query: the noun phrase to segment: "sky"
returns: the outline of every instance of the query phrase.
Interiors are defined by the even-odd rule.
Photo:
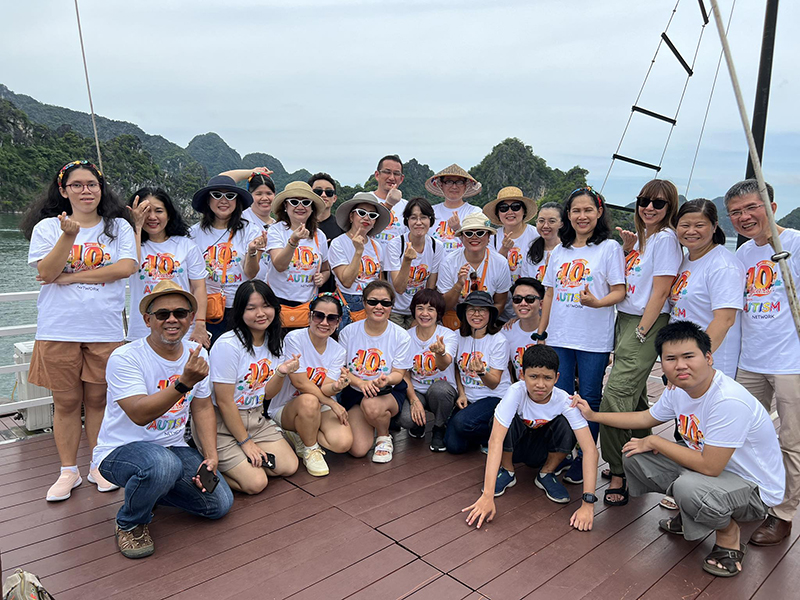
[[[703,29],[698,0],[569,0],[407,0],[400,2],[357,0],[225,0],[78,0],[96,113],[135,123],[148,133],[161,135],[185,147],[194,136],[214,130],[238,153],[265,152],[279,158],[288,170],[327,171],[344,184],[364,183],[383,154],[398,153],[405,161],[413,157],[436,171],[454,162],[470,169],[504,139],[517,136],[552,167],[566,170],[577,164],[589,170],[589,184],[603,188],[609,202],[630,203],[654,171],[616,162],[608,173],[613,152],[663,166],[659,176],[672,180],[687,197],[716,197],[745,175],[747,145],[724,60],[711,98],[721,46],[713,20]],[[0,29],[0,83],[46,103],[89,111],[73,1],[32,0],[4,4]],[[764,160],[765,178],[775,186],[779,217],[800,205],[800,121],[796,108],[800,87],[793,59],[800,55],[800,41],[793,29],[800,21],[800,2],[785,0],[780,4]],[[729,38],[748,113],[752,113],[765,6],[765,0],[719,0],[725,23],[734,7]],[[676,128],[630,112],[642,88],[638,106],[678,118]],[[690,79],[660,38],[665,29],[687,62],[695,65]],[[710,98],[710,109],[698,152],[698,143]]]

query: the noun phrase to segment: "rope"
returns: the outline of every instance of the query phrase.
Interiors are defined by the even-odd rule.
[[[86,82],[90,108],[91,116],[99,167],[101,172],[105,172],[103,166],[96,123],[95,112],[94,112],[86,58],[78,5],[78,0],[74,0],[77,22],[80,43]]]

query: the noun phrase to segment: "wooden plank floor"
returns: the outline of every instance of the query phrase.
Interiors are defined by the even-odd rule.
[[[291,478],[272,480],[265,492],[253,498],[237,494],[231,513],[219,521],[205,521],[165,507],[158,507],[151,528],[157,550],[151,558],[131,562],[118,553],[113,534],[114,517],[123,496],[121,491],[101,495],[87,482],[74,491],[71,500],[51,505],[43,495],[57,472],[58,457],[50,434],[0,446],[0,558],[4,578],[19,566],[36,573],[59,600],[94,598],[181,599],[228,598],[355,599],[412,598],[416,600],[552,598],[745,599],[774,600],[797,597],[791,590],[800,585],[800,519],[787,543],[771,548],[750,547],[743,574],[728,580],[714,578],[701,571],[701,559],[711,550],[711,538],[692,543],[659,531],[657,521],[671,514],[658,506],[656,494],[634,499],[623,509],[598,505],[592,532],[572,531],[567,522],[578,503],[581,486],[567,486],[574,500],[569,506],[552,503],[533,484],[533,470],[523,466],[517,469],[518,484],[497,500],[498,516],[480,530],[467,527],[460,509],[475,501],[480,491],[485,457],[477,452],[460,456],[430,453],[426,442],[410,439],[403,433],[395,435],[395,459],[386,465],[329,453],[331,476],[313,479],[303,469]],[[79,465],[85,475],[90,456],[84,439],[79,451]],[[659,428],[661,435],[672,436],[671,423]],[[661,388],[654,380],[650,389],[654,397]],[[757,524],[744,527],[745,540]],[[608,481],[598,482],[600,493]]]

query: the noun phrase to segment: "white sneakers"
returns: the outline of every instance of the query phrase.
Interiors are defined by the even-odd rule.
[[[329,474],[329,468],[324,458],[325,451],[317,443],[312,447],[306,447],[299,435],[295,432],[287,430],[283,431],[288,440],[294,447],[297,456],[303,460],[303,463],[310,475],[317,477],[325,476]]]

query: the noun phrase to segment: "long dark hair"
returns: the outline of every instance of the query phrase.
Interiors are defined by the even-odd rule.
[[[111,240],[115,239],[114,233],[114,219],[122,218],[132,224],[131,218],[127,209],[106,183],[105,178],[93,164],[82,161],[71,167],[61,170],[57,173],[44,193],[34,201],[26,212],[20,224],[20,228],[26,239],[30,240],[35,226],[44,219],[60,215],[64,212],[71,216],[72,209],[69,199],[62,196],[60,190],[65,189],[71,176],[79,169],[84,169],[92,173],[97,179],[101,188],[100,201],[97,208],[97,214],[102,217],[104,224],[103,233]],[[58,181],[61,173],[62,179]]]
[[[707,199],[695,199],[684,203],[680,208],[673,219],[673,227],[677,228],[678,223],[684,215],[695,213],[699,213],[706,217],[715,228],[712,237],[712,242],[717,245],[724,245],[726,241],[725,233],[719,225],[718,220],[718,212],[715,204],[711,201]]]
[[[128,206],[132,207],[135,199],[138,195],[140,203],[149,197],[153,197],[162,202],[165,208],[168,220],[164,232],[167,237],[178,236],[187,236],[189,232],[189,228],[182,216],[176,209],[168,193],[163,188],[146,186],[133,193],[128,201]],[[143,243],[149,240],[149,234],[143,229],[141,233],[141,241]]]
[[[311,212],[305,224],[306,229],[308,230],[311,237],[313,239],[318,228],[317,209],[316,205],[312,203]],[[281,203],[274,213],[278,221],[286,224],[288,230],[292,230],[291,220],[286,209],[288,199]]]
[[[244,229],[245,225],[248,221],[242,218],[242,214],[243,210],[240,198],[237,196],[235,203],[235,208],[229,219],[226,230],[235,233]],[[200,226],[204,231],[208,232],[213,228],[213,224],[215,219],[215,215],[210,207],[209,198],[207,194],[206,200],[202,207]]]
[[[325,302],[331,303],[335,306],[340,319],[343,315],[343,306],[339,298],[330,292],[326,292],[319,295],[312,299],[309,304],[309,312],[314,311],[320,303]],[[330,337],[338,342],[339,332],[338,328],[334,329]]]
[[[545,241],[543,237],[539,236],[534,240],[529,249],[527,256],[528,261],[533,264],[537,264],[544,258],[545,250]],[[539,215],[543,209],[553,209],[558,210],[561,215],[561,206],[555,202],[546,202],[539,209]],[[563,222],[563,214],[562,216],[562,224]]]
[[[249,327],[244,323],[243,316],[250,297],[254,292],[259,294],[269,306],[274,307],[275,315],[265,333],[265,344],[272,355],[278,357],[282,356],[282,344],[280,312],[281,308],[279,301],[272,290],[263,280],[247,280],[238,287],[234,299],[231,317],[232,329],[239,340],[250,354],[254,354],[253,337]]]
[[[658,225],[658,231],[671,227],[671,222],[679,207],[679,194],[676,186],[670,180],[653,179],[645,184],[637,197],[637,204],[634,214],[634,223],[638,240],[640,254],[643,253],[646,245],[646,227],[640,215],[640,209],[638,205],[638,197],[655,198],[660,194],[667,203],[667,209],[664,217]]]
[[[559,232],[559,236],[563,247],[567,248],[571,247],[576,238],[576,232],[571,223],[569,217],[571,206],[575,199],[579,197],[585,196],[591,199],[597,209],[602,211],[592,234],[586,244],[598,244],[611,238],[612,234],[611,223],[605,200],[601,194],[588,187],[576,189],[570,194],[565,203],[562,210],[562,224]]]
[[[486,335],[493,335],[502,330],[502,324],[499,324],[497,320],[499,316],[496,311],[489,310],[489,320],[486,329]],[[463,337],[469,337],[473,336],[472,326],[468,322],[465,315],[465,319],[460,321],[459,328],[459,334]]]

